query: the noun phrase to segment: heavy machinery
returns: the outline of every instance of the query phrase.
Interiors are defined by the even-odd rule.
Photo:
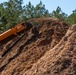
[[[31,27],[32,29],[32,24],[28,22],[23,23],[25,22],[21,23],[10,29],[1,34],[0,35],[0,43],[5,43],[5,40],[7,42],[9,40],[13,38],[24,31],[28,31]]]
[[[23,22],[19,24],[18,24],[14,27],[8,30],[1,34],[0,35],[0,46],[6,43],[10,40],[17,36],[21,35],[19,34],[24,34],[20,36],[21,37],[14,41],[16,42],[14,43],[6,50],[2,56],[2,57],[8,53],[9,51],[10,49],[11,51],[11,47],[12,49],[14,45],[25,35],[27,35],[25,33],[33,27],[31,23],[27,22]]]

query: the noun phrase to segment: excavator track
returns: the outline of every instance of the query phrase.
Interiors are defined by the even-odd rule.
[[[23,38],[25,34],[22,34],[22,36],[18,36],[20,37],[16,40],[16,42],[11,45],[2,55],[3,58],[15,45],[22,39],[20,38]]]

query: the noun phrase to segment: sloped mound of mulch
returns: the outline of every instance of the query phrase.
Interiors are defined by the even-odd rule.
[[[41,59],[37,61],[38,62],[34,64],[33,67],[25,72],[24,75],[76,75],[76,25],[72,25],[74,26],[70,27],[66,34],[58,44],[53,48],[48,51]]]
[[[67,30],[69,27],[66,23],[57,19],[47,18],[37,18],[39,19],[34,19],[27,21],[33,24],[35,26],[28,32],[27,33],[28,35],[27,36],[25,35],[10,51],[11,52],[9,52],[1,59],[0,60],[0,68],[1,72],[0,70],[1,75],[22,75],[26,72],[27,75],[28,75],[28,72],[30,73],[29,74],[34,75],[31,71],[29,71],[32,67],[34,63],[36,63],[41,57],[45,55],[45,53],[51,49],[56,45],[57,45],[62,38],[65,34],[67,31]],[[35,32],[34,29],[37,28],[37,29]],[[6,44],[6,48],[7,46],[9,44]],[[41,63],[43,62],[40,63],[42,64],[45,62]],[[2,49],[4,49],[3,47]],[[39,73],[38,75],[40,75]],[[36,26],[38,27],[35,27]],[[60,46],[59,47],[60,49]]]

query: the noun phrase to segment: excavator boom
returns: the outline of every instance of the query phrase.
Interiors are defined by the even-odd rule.
[[[11,39],[12,39],[20,33],[24,33],[21,31],[28,30],[31,28],[32,28],[32,24],[31,24],[27,22],[25,24],[24,22],[19,24],[18,24],[14,27],[8,30],[1,34],[0,35],[0,44],[4,43]]]
[[[12,48],[18,43],[18,40],[19,42],[22,38],[22,37],[26,35],[24,32],[25,31],[26,32],[32,28],[33,27],[31,23],[27,22],[23,23],[25,22],[18,24],[14,27],[8,30],[1,34],[0,35],[0,46],[5,44],[12,39],[22,33],[22,34],[18,39],[13,42],[15,43],[11,43],[11,46],[0,56],[4,57],[11,49]]]

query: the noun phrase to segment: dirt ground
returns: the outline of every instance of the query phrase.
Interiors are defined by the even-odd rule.
[[[17,37],[7,43],[2,46],[0,46],[0,75],[76,75],[76,50],[75,52],[76,48],[76,25],[73,25],[73,26],[69,28],[69,26],[64,22],[57,19],[49,18],[36,18],[38,19],[34,19],[27,21],[33,24],[34,26],[31,30],[26,33],[22,38],[10,51],[5,54],[4,53],[15,41],[15,40],[19,38],[20,37]],[[37,28],[37,30],[34,29]]]

